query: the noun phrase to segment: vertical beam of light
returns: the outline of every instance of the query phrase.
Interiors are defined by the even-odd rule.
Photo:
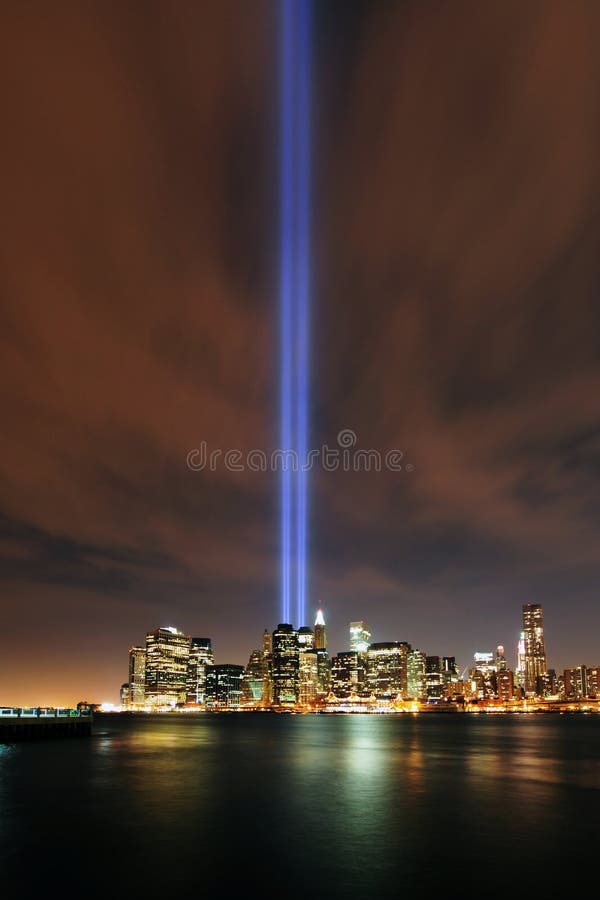
[[[292,377],[293,357],[291,352],[292,342],[293,284],[292,261],[293,211],[292,201],[293,167],[293,106],[291,102],[293,82],[293,21],[291,0],[283,0],[281,12],[279,124],[280,132],[280,283],[279,287],[280,317],[280,448],[285,453],[292,448]],[[281,465],[280,486],[281,614],[281,622],[289,622],[291,609],[292,473],[285,463]]]
[[[307,472],[304,468],[308,450],[309,347],[310,256],[310,137],[311,0],[281,0],[279,125],[280,133],[280,436],[282,451],[294,450],[297,455],[299,470],[294,472],[282,466],[280,483],[281,601],[282,621],[289,622],[293,612],[298,625],[305,623],[307,567]]]
[[[311,0],[297,3],[299,21],[297,27],[299,54],[297,69],[297,128],[295,144],[298,156],[296,178],[297,199],[296,204],[297,229],[296,234],[296,356],[297,383],[296,400],[296,446],[300,463],[296,481],[296,611],[298,625],[306,624],[307,536],[307,470],[303,468],[307,458],[308,446],[309,346],[310,245],[310,130]]]

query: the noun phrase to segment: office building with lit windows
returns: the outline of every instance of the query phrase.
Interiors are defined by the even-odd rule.
[[[146,657],[146,647],[132,646],[129,651],[129,705],[134,708],[140,708],[144,706],[145,702]]]
[[[278,706],[294,705],[298,700],[299,654],[298,633],[291,624],[282,623],[274,630],[272,637],[272,668],[273,690],[273,703]]]
[[[378,697],[385,698],[394,698],[399,695],[403,697],[407,697],[407,661],[410,645],[405,642],[392,641],[370,644],[367,654],[367,677],[369,690]]]
[[[187,679],[191,637],[173,627],[160,627],[146,635],[145,704],[151,706],[171,706],[185,702],[187,690]]]
[[[205,705],[206,673],[207,667],[214,663],[211,638],[204,638],[192,637],[188,661],[186,698],[188,704],[200,706]]]
[[[353,693],[364,693],[367,689],[367,676],[366,655],[355,650],[339,652],[331,661],[331,691],[338,697],[346,697]]]
[[[407,658],[407,697],[411,699],[422,700],[427,696],[426,681],[426,654],[418,649],[414,649],[409,651]]]
[[[264,653],[260,648],[252,652],[242,678],[242,691],[241,702],[242,706],[249,708],[257,708],[263,706],[264,686]]]
[[[206,678],[206,708],[211,710],[228,709],[236,709],[240,707],[242,694],[242,681],[244,670],[244,666],[229,664],[220,664],[207,667]]]
[[[318,690],[318,655],[316,649],[309,649],[300,652],[299,659],[298,690],[298,702],[304,706],[310,706],[314,704],[317,698]]]
[[[544,635],[542,604],[524,604],[522,608],[524,640],[525,684],[525,692],[530,695],[538,692],[540,676],[546,675],[547,665]]]
[[[500,701],[506,702],[513,699],[515,692],[514,672],[506,668],[502,668],[496,675],[497,691],[497,696]]]
[[[371,632],[364,621],[351,622],[349,626],[350,638],[350,649],[355,652],[366,654],[370,646]]]

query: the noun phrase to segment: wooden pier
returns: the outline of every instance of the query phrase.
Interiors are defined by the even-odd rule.
[[[5,743],[73,737],[90,737],[93,715],[91,709],[43,708],[16,708],[0,707],[0,743]]]

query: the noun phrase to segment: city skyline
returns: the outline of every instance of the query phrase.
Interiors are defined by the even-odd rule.
[[[596,49],[600,12],[591,4],[443,4],[431,14],[426,4],[331,1],[313,5],[311,176],[311,333],[308,396],[311,447],[336,446],[339,434],[355,435],[355,449],[400,452],[412,470],[311,471],[308,501],[306,607],[328,609],[330,645],[344,647],[346,622],[368,620],[375,640],[399,639],[465,660],[493,636],[512,654],[520,633],[513,609],[542,602],[549,628],[546,652],[558,670],[596,658],[600,618],[597,301],[600,185],[600,63]],[[210,634],[219,657],[245,666],[248,640],[257,625],[280,619],[280,473],[225,467],[193,472],[186,463],[192,448],[272,452],[279,447],[279,332],[280,173],[278,4],[258,1],[250,8],[226,1],[215,4],[143,4],[6,8],[1,32],[6,134],[0,153],[7,232],[1,249],[4,292],[0,346],[3,430],[0,451],[0,564],[3,623],[0,688],[8,703],[58,702],[99,695],[122,681],[122,646],[136,643],[151,623],[181,622],[195,635]]]
[[[405,640],[371,641],[371,627],[363,620],[348,623],[346,647],[333,652],[329,646],[324,611],[317,610],[313,627],[280,623],[271,631],[264,629],[259,646],[251,650],[246,666],[215,659],[210,638],[196,638],[173,626],[162,626],[146,634],[145,648],[134,646],[129,649],[129,679],[121,685],[119,706],[120,711],[163,712],[177,709],[211,711],[227,710],[284,711],[416,712],[449,705],[455,710],[481,710],[480,704],[520,711],[519,703],[537,702],[554,704],[600,700],[600,666],[582,663],[557,672],[546,657],[543,609],[540,604],[522,604],[522,628],[513,666],[503,644],[492,650],[476,650],[465,667],[454,655],[436,655]]]

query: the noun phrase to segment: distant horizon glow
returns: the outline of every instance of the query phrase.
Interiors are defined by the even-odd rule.
[[[279,125],[280,133],[280,276],[279,293],[280,315],[280,442],[282,451],[294,450],[301,463],[296,473],[283,465],[280,480],[281,621],[289,623],[294,613],[298,626],[306,623],[308,473],[301,468],[308,449],[309,367],[310,234],[310,130],[311,0],[283,0],[281,5]]]

